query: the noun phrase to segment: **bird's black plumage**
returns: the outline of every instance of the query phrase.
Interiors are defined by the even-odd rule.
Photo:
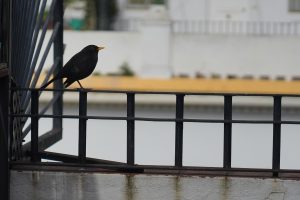
[[[88,45],[79,52],[72,57],[57,74],[56,76],[47,83],[40,88],[43,89],[56,80],[64,78],[66,78],[65,82],[64,83],[64,87],[66,88],[76,81],[78,82],[81,88],[82,88],[80,82],[78,81],[87,77],[92,73],[96,66],[98,59],[98,51],[104,48],[102,47],[98,47],[95,45]]]

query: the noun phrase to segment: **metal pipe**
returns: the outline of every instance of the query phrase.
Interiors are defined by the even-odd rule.
[[[40,76],[42,70],[44,66],[44,64],[50,50],[52,44],[57,34],[58,30],[58,29],[60,25],[58,22],[55,26],[51,36],[49,40],[43,55],[41,59],[40,63],[36,71],[35,72],[33,80],[31,82],[30,88],[35,88],[36,86],[36,84]],[[29,103],[30,97],[30,96],[27,92],[23,105],[23,109],[25,110]]]
[[[17,50],[20,52],[24,52],[21,54],[17,54],[21,56],[18,58],[20,69],[18,70],[20,78],[22,77],[23,72],[24,68],[23,64],[26,63],[27,53],[27,45],[29,41],[30,27],[30,23],[32,19],[32,16],[34,12],[31,10],[35,7],[34,6],[35,1],[26,1],[28,2],[26,10],[22,12],[25,12],[24,17],[25,22],[21,25],[23,25],[22,29],[23,33],[20,33],[20,34],[22,38],[22,42],[20,48]]]
[[[22,69],[21,74],[24,74],[25,70],[26,71],[28,63],[27,65],[27,63],[32,59],[32,55],[30,54],[33,38],[35,35],[34,36],[35,26],[37,21],[37,17],[40,5],[40,0],[36,0],[35,2],[33,14],[31,15],[29,27],[29,31],[27,31],[27,33],[25,37],[26,45],[25,43],[26,48],[25,46],[26,53],[24,53],[25,57],[23,61],[21,62],[25,64],[25,65]]]
[[[54,23],[58,23],[60,24],[57,35],[54,41],[54,47],[53,45],[54,51],[54,59],[60,58],[57,66],[54,70],[54,75],[55,75],[62,69],[63,65],[63,55],[64,51],[63,36],[63,7],[63,1],[59,0],[60,1],[56,1],[55,7],[54,11],[55,10],[53,18]],[[53,92],[53,96],[58,96],[58,98],[53,105],[53,114],[62,115],[63,113],[63,93],[61,92]],[[53,128],[59,129],[61,130],[60,132],[62,138],[62,119],[53,119]],[[55,81],[53,85],[54,89],[61,89],[62,91],[63,87],[64,89],[62,79]]]
[[[132,165],[134,165],[135,161],[135,120],[134,120],[130,118],[134,118],[135,114],[135,94],[133,93],[127,93],[127,164]]]
[[[32,114],[31,119],[31,160],[32,162],[36,162],[40,161],[40,159],[38,153],[38,121],[39,117],[38,116],[39,102],[38,97],[39,99],[39,92],[38,90],[34,90],[32,91],[31,92],[31,116]]]
[[[46,19],[42,29],[42,33],[41,33],[38,45],[35,51],[35,54],[33,60],[31,64],[27,75],[25,77],[24,75],[25,81],[25,87],[29,87],[30,82],[33,75],[36,64],[41,50],[44,39],[46,34],[47,28],[51,18],[54,8],[54,7],[56,0],[53,0],[50,8],[49,13]],[[21,102],[23,106],[22,107],[24,106],[24,103],[26,95],[25,93],[22,97]]]
[[[178,167],[182,167],[183,151],[183,121],[176,121],[175,132],[175,166]],[[176,95],[176,120],[182,120],[184,116],[184,95],[179,94],[181,95]]]
[[[232,96],[225,95],[224,98],[224,120],[230,121],[228,122],[224,122],[224,138],[223,163],[223,168],[231,168],[231,160],[232,142],[232,123],[230,122],[232,119]]]
[[[50,78],[50,77],[54,70],[57,66],[59,61],[59,59],[58,57],[50,68],[45,78],[42,83],[42,85],[46,84]],[[25,114],[29,114],[31,107],[30,103],[26,108],[25,113]],[[28,118],[29,117],[24,117],[26,118],[22,119],[23,123],[25,124]],[[46,108],[48,109],[51,105],[52,106],[52,104],[50,105],[45,107]],[[42,95],[40,94],[44,91],[40,91],[39,95]],[[43,115],[45,113],[44,111]],[[40,113],[41,115],[41,112]]]
[[[42,24],[43,15],[44,13],[47,1],[48,0],[43,0],[39,13],[39,15],[37,19],[37,21],[35,25],[35,29],[31,40],[31,45],[29,50],[29,54],[27,62],[25,63],[24,76],[21,83],[22,83],[23,87],[25,85],[26,77],[28,76],[29,70],[30,67],[33,60],[33,55],[37,40],[39,32],[39,30]]]
[[[275,170],[280,170],[280,160],[281,142],[281,124],[279,123],[274,123],[281,120],[281,97],[277,97],[279,96],[275,97],[274,96],[273,115],[273,144],[272,163],[272,169]],[[278,177],[278,172],[274,172],[273,175],[274,177]]]
[[[43,116],[50,107],[56,102],[59,97],[59,95],[55,96],[54,96],[48,104],[43,108],[39,114],[39,118],[43,117]],[[24,129],[22,138],[24,139],[29,132],[31,128],[31,124],[30,124]],[[32,116],[29,114],[25,115],[27,114],[24,115],[22,116],[27,118]]]
[[[78,161],[81,163],[85,163],[86,157],[86,127],[87,119],[81,118],[83,119],[79,119],[79,131],[78,150]],[[87,114],[87,92],[81,90],[79,93],[79,116],[85,117]]]

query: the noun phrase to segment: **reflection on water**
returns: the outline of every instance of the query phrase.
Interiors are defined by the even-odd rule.
[[[233,124],[232,131],[232,166],[237,167],[253,167],[270,168],[272,155],[272,125],[268,124]],[[183,164],[187,166],[222,166],[223,150],[223,124],[199,123],[184,123]],[[169,122],[145,122],[137,121],[135,130],[136,144],[135,160],[137,164],[174,165],[175,133],[175,123]],[[94,120],[88,120],[87,133],[87,156],[104,159],[126,162],[126,121]],[[299,125],[282,125],[282,149],[281,168],[296,168],[300,169],[300,160],[289,155],[300,152],[299,140],[300,142]],[[74,119],[64,119],[63,130],[63,139],[48,150],[51,151],[77,155],[78,149],[78,120]],[[192,106],[185,106],[185,117],[192,118],[201,118],[222,119],[223,115],[222,107],[211,108]],[[136,106],[136,112],[139,116],[150,117],[170,117],[175,116],[175,110],[174,106]],[[272,109],[267,109],[254,111],[242,109],[234,109],[233,114],[233,119],[255,119],[268,120],[272,119]],[[124,105],[114,106],[95,106],[89,106],[89,115],[114,116],[124,115],[126,109]],[[40,119],[40,134],[52,128],[50,119]],[[78,110],[77,106],[65,105],[64,110],[64,114],[77,114]],[[284,119],[295,119],[299,117],[299,112],[283,113]]]

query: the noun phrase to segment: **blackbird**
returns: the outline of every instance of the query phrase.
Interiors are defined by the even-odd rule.
[[[56,75],[55,77],[41,87],[41,89],[43,89],[53,82],[59,79],[67,78],[64,82],[64,87],[66,88],[76,81],[77,81],[81,88],[83,89],[82,85],[80,84],[79,80],[83,79],[87,77],[92,73],[96,66],[98,59],[98,51],[104,48],[105,47],[99,47],[95,45],[88,45],[79,52],[72,57]]]

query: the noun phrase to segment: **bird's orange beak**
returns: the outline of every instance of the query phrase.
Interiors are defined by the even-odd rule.
[[[99,51],[105,48],[106,47],[97,47],[98,52]]]

